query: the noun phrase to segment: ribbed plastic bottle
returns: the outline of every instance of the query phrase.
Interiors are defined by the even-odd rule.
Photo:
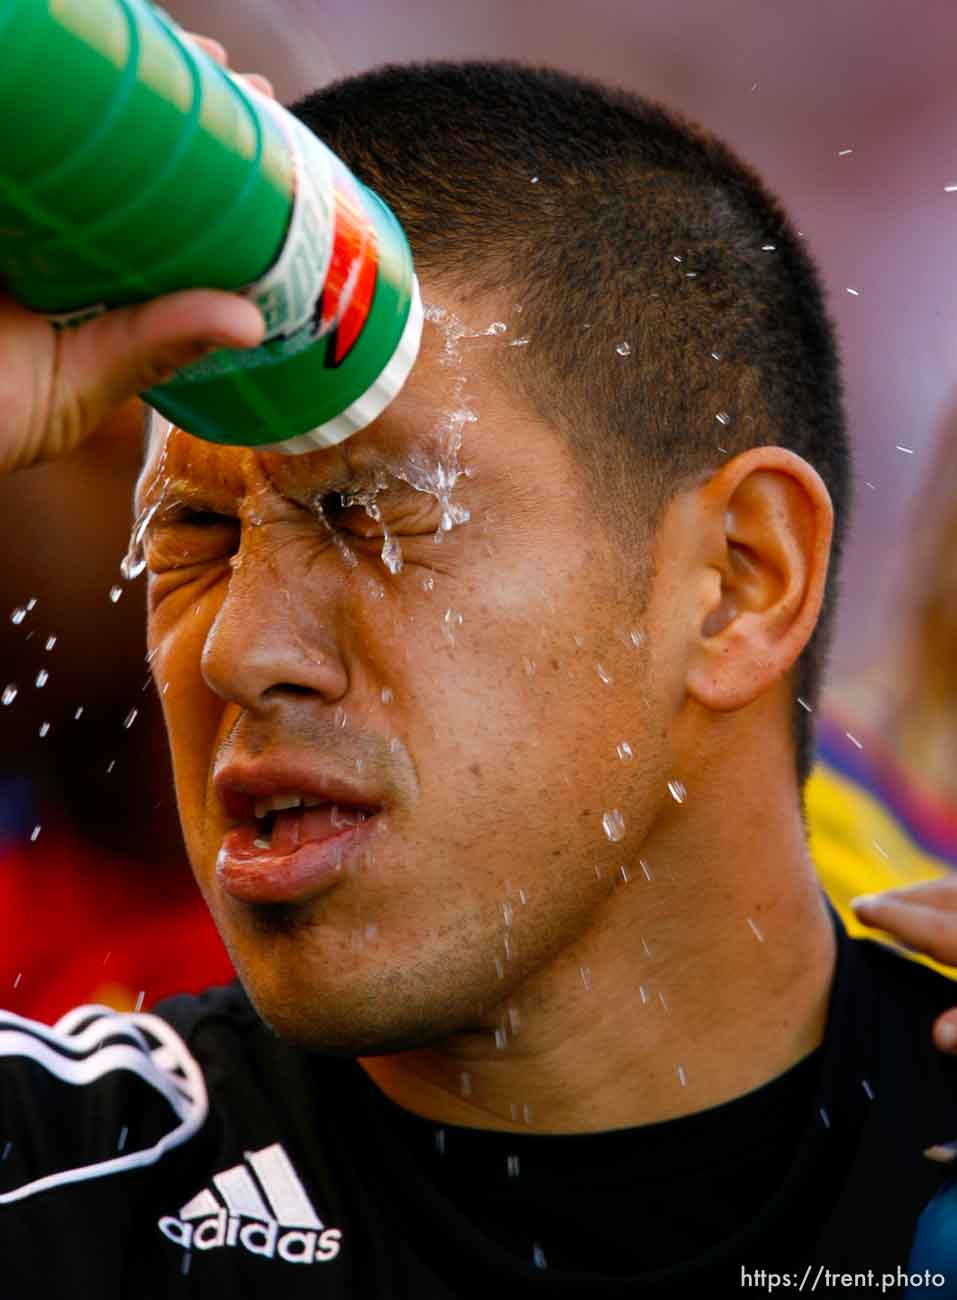
[[[393,214],[298,119],[235,79],[192,45],[167,17],[144,0],[0,0],[0,281],[18,301],[66,325],[112,307],[187,288],[210,287],[242,292],[258,304],[267,322],[266,340],[258,349],[214,352],[143,396],[162,414],[187,431],[213,441],[296,453],[336,444],[373,421],[399,391],[418,353],[423,313],[408,244]]]

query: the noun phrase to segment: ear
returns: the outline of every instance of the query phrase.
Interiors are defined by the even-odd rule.
[[[693,495],[692,510],[698,517],[710,579],[701,583],[694,616],[698,625],[688,662],[687,688],[690,694],[711,711],[732,711],[743,707],[764,693],[789,672],[809,640],[819,617],[825,588],[834,514],[828,491],[815,468],[794,453],[779,447],[756,447],[735,458]]]

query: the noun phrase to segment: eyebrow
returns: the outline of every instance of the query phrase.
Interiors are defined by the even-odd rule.
[[[226,514],[232,510],[234,503],[225,493],[218,494],[207,486],[201,486],[186,478],[178,476],[153,475],[143,491],[137,491],[135,503],[138,514],[155,507],[157,516],[165,513],[166,509],[181,505]]]

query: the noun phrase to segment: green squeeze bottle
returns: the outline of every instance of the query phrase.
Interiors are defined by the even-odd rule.
[[[145,0],[0,0],[0,281],[19,302],[66,326],[112,307],[187,288],[206,287],[242,292],[258,305],[267,323],[266,340],[253,351],[220,349],[142,396],[174,424],[211,441],[296,453],[336,444],[373,421],[398,392],[416,359],[422,328],[422,305],[406,239],[394,216],[304,125],[271,100],[239,82],[191,44],[167,17]]]

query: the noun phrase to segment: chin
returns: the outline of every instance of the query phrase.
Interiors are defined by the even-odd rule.
[[[314,996],[307,1002],[281,996],[257,995],[247,985],[247,993],[261,1019],[276,1036],[293,1046],[316,1054],[351,1058],[394,1054],[428,1047],[446,1038],[460,1027],[429,1015],[424,1009],[412,1014],[408,1008],[401,1009],[378,1006],[374,1015],[364,1014],[364,1009],[355,1009],[350,1015],[353,999],[344,999],[331,1006]]]
[[[261,1020],[282,1040],[310,1052],[343,1057],[387,1055],[424,1048],[478,1027],[481,1009],[476,998],[464,999],[461,987],[444,990],[432,971],[410,969],[406,961],[398,968],[388,966],[338,969],[332,979],[323,979],[320,972],[311,979],[280,964],[237,966],[244,988]]]

